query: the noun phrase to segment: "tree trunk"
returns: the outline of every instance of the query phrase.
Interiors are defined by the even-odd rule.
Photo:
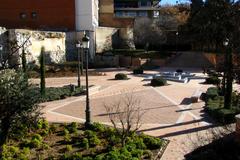
[[[231,108],[232,98],[232,91],[233,75],[233,71],[232,56],[232,52],[230,48],[229,48],[226,54],[227,54],[227,58],[226,73],[226,87],[224,101],[224,108],[228,108],[227,109]]]

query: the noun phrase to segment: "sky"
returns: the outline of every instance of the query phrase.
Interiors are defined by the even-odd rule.
[[[162,5],[167,4],[171,4],[172,5],[176,4],[176,1],[178,1],[178,3],[184,3],[189,1],[187,0],[161,0],[160,4]]]

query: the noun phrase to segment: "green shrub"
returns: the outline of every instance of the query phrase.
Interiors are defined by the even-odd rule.
[[[67,152],[72,151],[73,147],[72,149],[72,145],[66,145],[65,151]]]
[[[97,155],[94,159],[95,160],[105,160],[105,154],[101,154]]]
[[[71,136],[68,134],[64,136],[64,141],[67,143],[71,142]]]
[[[107,137],[109,144],[114,145],[121,143],[121,141],[120,137],[119,137],[115,135],[111,135]]]
[[[40,134],[42,135],[40,136],[47,136],[49,134],[49,130],[44,129],[46,130],[42,130]]]
[[[144,139],[137,137],[139,138],[136,138],[134,139],[134,143],[137,147],[139,149],[146,149],[146,146],[143,140]]]
[[[143,153],[144,157],[147,159],[152,159],[153,158],[153,154],[152,151],[148,150],[144,150]]]
[[[221,81],[217,76],[211,76],[207,78],[206,77],[205,84],[208,84],[219,85]]]
[[[42,136],[38,134],[34,134],[32,137],[32,141],[34,139],[36,139],[42,142],[43,140]]]
[[[93,158],[92,158],[88,156],[89,157],[83,157],[82,160],[93,160]]]
[[[134,149],[136,150],[131,151],[132,157],[135,157],[140,159],[141,158],[143,154],[143,150],[139,149]]]
[[[162,140],[161,139],[152,137],[145,135],[143,138],[143,140],[145,144],[147,147],[147,149],[151,149],[151,150],[155,149],[159,149],[162,145]]]
[[[101,143],[100,139],[96,136],[93,137],[89,139],[90,146],[96,146],[100,144]]]
[[[63,132],[63,136],[69,135],[69,130],[66,128],[64,128]]]
[[[89,149],[89,140],[87,138],[83,138],[81,144],[81,146],[85,149]]]
[[[182,73],[184,71],[181,69],[177,69],[176,72],[178,73]]]
[[[105,131],[106,129],[104,125],[97,122],[94,122],[92,125],[94,131],[99,132],[101,133]]]
[[[219,89],[215,87],[212,87],[208,88],[208,89],[206,93],[206,97],[208,101],[208,99],[213,99],[219,95],[218,90]]]
[[[57,125],[55,124],[51,124],[49,130],[50,133],[55,133],[57,130]]]
[[[73,122],[67,126],[67,130],[68,129],[70,133],[76,133],[78,128],[78,124],[75,122]]]
[[[95,132],[91,130],[86,130],[84,133],[85,137],[87,137],[89,139],[94,137],[97,136],[96,132]]]
[[[82,160],[82,156],[81,153],[75,153],[71,155],[72,154],[69,154],[65,153],[61,158],[61,160]]]
[[[133,70],[133,74],[143,74],[144,72],[142,68],[138,68]]]
[[[49,149],[50,147],[48,144],[44,143],[42,145],[42,149],[45,150]]]
[[[165,79],[161,78],[153,78],[151,81],[151,86],[155,86],[153,87],[158,86],[163,86],[167,84],[167,81]]]
[[[123,147],[120,151],[121,154],[120,154],[119,158],[122,159],[127,159],[125,160],[129,159],[132,159],[132,155],[131,152],[128,151],[126,147]]]
[[[36,139],[32,139],[29,144],[30,147],[33,148],[39,148],[42,144],[43,143],[39,140],[35,138]]]
[[[126,74],[122,73],[119,73],[115,75],[115,79],[118,80],[127,80],[128,78]]]
[[[121,160],[119,157],[121,156],[120,152],[118,150],[114,150],[109,152],[108,152],[105,157],[105,160]]]

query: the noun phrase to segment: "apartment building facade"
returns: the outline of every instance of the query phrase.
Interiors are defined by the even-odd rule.
[[[154,18],[159,16],[159,0],[108,0],[99,0],[99,22],[100,26],[112,27],[116,27],[120,28],[125,27],[133,27],[134,23],[134,20],[138,17],[143,17]]]

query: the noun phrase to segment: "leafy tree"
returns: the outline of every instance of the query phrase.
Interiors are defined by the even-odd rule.
[[[29,125],[36,120],[39,115],[38,112],[38,106],[34,104],[36,104],[36,100],[32,94],[31,95],[31,91],[32,87],[29,85],[27,77],[23,72],[7,69],[8,70],[4,70],[0,71],[0,154],[4,144],[6,143],[9,137],[13,134],[14,130],[14,128],[24,125]]]
[[[239,7],[239,1],[221,0],[206,0],[204,4],[199,6],[198,11],[191,11],[195,14],[191,14],[185,29],[187,30],[187,34],[190,35],[191,43],[194,44],[194,48],[200,48],[203,50],[208,50],[215,51],[221,53],[225,53],[225,65],[223,83],[222,87],[224,92],[225,100],[225,108],[231,108],[231,99],[233,76],[233,70],[232,53],[239,53],[239,44],[240,38],[239,34],[240,30],[239,16],[240,12]],[[228,45],[224,47],[223,43],[228,39]]]
[[[41,78],[40,91],[42,96],[45,96],[46,94],[45,78],[45,48],[43,47],[41,48],[40,59],[40,78],[41,76],[40,80]]]

